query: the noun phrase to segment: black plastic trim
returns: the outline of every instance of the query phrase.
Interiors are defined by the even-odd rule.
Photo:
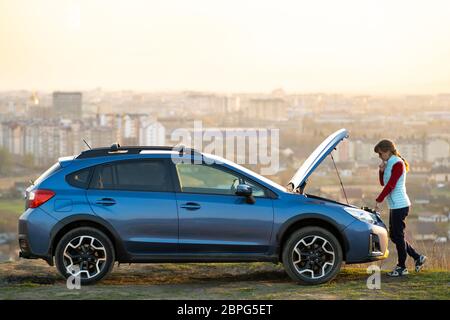
[[[142,151],[146,150],[165,151],[173,151],[180,152],[180,154],[184,154],[188,153],[195,154],[201,154],[200,152],[194,149],[181,146],[176,147],[170,146],[125,146],[116,148],[118,147],[113,148],[109,147],[96,148],[88,150],[83,151],[75,159],[81,159],[98,157],[107,156],[138,154]]]
[[[346,256],[349,248],[349,244],[348,240],[345,235],[333,219],[329,218],[326,216],[316,213],[302,213],[298,215],[293,217],[292,217],[283,223],[284,224],[280,227],[276,236],[277,248],[276,246],[278,252],[281,247],[281,241],[284,237],[285,233],[289,230],[290,227],[299,222],[312,219],[322,221],[329,224],[333,226],[337,231],[343,242],[343,246],[344,256]]]
[[[123,259],[129,259],[129,255],[124,246],[119,235],[115,230],[108,222],[101,218],[97,216],[90,214],[75,214],[64,219],[55,224],[50,233],[50,245],[48,251],[49,256],[53,256],[53,252],[54,241],[56,236],[63,228],[72,223],[80,222],[90,222],[98,224],[105,228],[110,232],[113,237],[111,240],[115,247],[116,252],[116,260],[119,261]]]

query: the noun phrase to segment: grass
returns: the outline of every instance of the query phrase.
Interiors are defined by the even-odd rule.
[[[24,205],[25,207],[24,200],[22,199],[0,199],[0,213],[3,214],[13,215],[17,216],[21,214],[24,210]]]
[[[418,274],[413,273],[401,279],[388,277],[382,272],[380,290],[369,290],[366,285],[368,275],[365,268],[345,267],[332,282],[318,286],[300,286],[291,281],[281,266],[268,263],[249,263],[165,264],[127,265],[116,266],[109,276],[96,285],[84,286],[79,290],[70,290],[66,288],[65,281],[56,272],[55,268],[47,265],[42,261],[25,261],[0,263],[0,299],[390,299],[450,299],[450,272],[443,270],[425,270]]]
[[[17,222],[20,214],[24,212],[24,199],[0,199],[0,232],[15,232],[17,229]]]

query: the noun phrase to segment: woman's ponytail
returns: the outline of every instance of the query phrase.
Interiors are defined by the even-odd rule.
[[[406,172],[409,172],[410,166],[408,161],[400,155],[400,154],[396,149],[394,153],[394,154],[402,159],[405,165],[405,168]]]

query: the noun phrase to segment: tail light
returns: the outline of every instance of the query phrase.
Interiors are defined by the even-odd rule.
[[[38,189],[39,190],[30,191],[28,197],[28,208],[36,208],[43,204],[53,197],[56,193],[50,190]]]

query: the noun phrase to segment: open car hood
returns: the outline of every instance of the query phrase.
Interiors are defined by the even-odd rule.
[[[291,179],[287,186],[288,190],[295,191],[298,187],[302,185],[315,169],[332,151],[341,141],[349,136],[347,130],[343,128],[335,132],[326,138],[311,154],[305,161],[295,174]]]

